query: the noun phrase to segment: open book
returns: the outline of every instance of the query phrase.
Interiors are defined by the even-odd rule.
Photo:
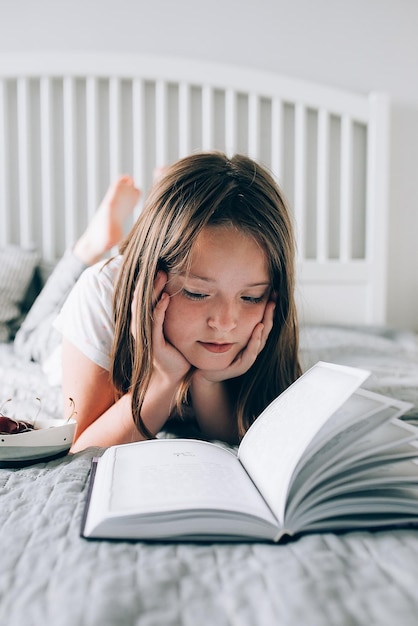
[[[159,439],[110,447],[94,462],[81,534],[87,538],[158,540],[279,541],[283,536],[312,531],[365,528],[418,522],[418,429],[398,418],[412,405],[358,388],[370,373],[354,368],[319,362],[272,402],[252,425],[242,440],[237,453],[221,445],[191,439]]]

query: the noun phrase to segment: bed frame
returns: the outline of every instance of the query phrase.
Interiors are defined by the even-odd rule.
[[[298,293],[301,315],[306,320],[325,324],[302,329],[300,357],[304,369],[320,360],[357,366],[372,372],[366,388],[413,404],[407,418],[418,424],[418,355],[415,338],[406,333],[330,326],[324,322],[373,324],[385,322],[388,122],[389,108],[385,96],[352,94],[266,73],[188,61],[108,55],[0,55],[0,247],[9,243],[37,247],[46,263],[54,262],[84,227],[110,181],[121,172],[131,172],[145,191],[150,185],[154,165],[168,163],[194,150],[219,148],[228,152],[247,152],[271,168],[286,193],[294,214],[298,240]],[[202,626],[263,626],[270,624],[416,626],[418,610],[418,533],[416,527],[342,533],[312,533],[280,545],[236,543],[163,543],[88,541],[79,538],[93,458],[102,452],[96,446],[76,454],[23,467],[0,468],[0,625],[45,624],[96,626],[100,624],[198,624]],[[55,418],[62,413],[62,389],[50,384],[40,364],[21,357],[10,342],[0,343],[0,403],[17,418],[33,418],[42,400],[41,418]]]
[[[301,320],[308,322],[384,324],[386,315],[389,101],[384,94],[359,95],[259,71],[187,60],[114,54],[29,54],[0,55],[0,247],[10,243],[37,248],[45,261],[54,262],[82,231],[111,179],[122,173],[131,173],[145,191],[149,188],[154,167],[166,164],[193,151],[219,149],[228,153],[245,152],[269,167],[283,189],[294,214],[298,251],[298,298]]]

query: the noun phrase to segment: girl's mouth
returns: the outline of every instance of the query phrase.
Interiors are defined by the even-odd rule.
[[[203,348],[204,347],[207,351],[214,353],[224,353],[230,350],[233,345],[232,343],[219,343],[203,342],[199,342]]]

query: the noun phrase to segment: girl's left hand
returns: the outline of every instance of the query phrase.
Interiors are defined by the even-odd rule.
[[[256,325],[248,342],[244,349],[239,353],[231,364],[227,368],[217,371],[209,371],[199,370],[194,374],[202,377],[211,382],[219,382],[240,376],[249,370],[266,344],[269,335],[273,326],[273,318],[275,306],[275,301],[269,301],[266,306],[263,318],[263,320]]]

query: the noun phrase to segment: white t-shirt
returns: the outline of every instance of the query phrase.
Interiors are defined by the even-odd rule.
[[[92,361],[108,371],[110,370],[110,357],[114,334],[114,325],[112,305],[115,283],[123,257],[119,255],[109,261],[102,261],[86,269],[82,274],[73,288],[54,323],[54,325],[62,334],[68,340]]]

